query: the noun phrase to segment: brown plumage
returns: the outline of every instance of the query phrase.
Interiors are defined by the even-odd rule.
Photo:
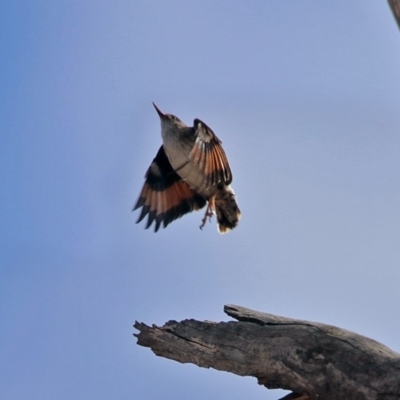
[[[189,212],[200,209],[208,203],[207,209],[200,228],[204,228],[207,218],[216,213],[218,229],[220,233],[225,233],[237,226],[241,214],[236,202],[236,197],[230,185],[232,181],[232,175],[228,161],[219,139],[209,127],[199,119],[195,119],[193,127],[187,127],[177,116],[162,113],[157,106],[153,103],[160,117],[163,143],[148,170],[145,177],[145,183],[134,209],[142,208],[138,223],[148,214],[146,229],[155,221],[155,232],[161,225],[165,227],[171,222]]]

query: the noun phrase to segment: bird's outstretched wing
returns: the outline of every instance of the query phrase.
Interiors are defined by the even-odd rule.
[[[195,143],[189,155],[189,160],[196,166],[198,170],[203,176],[201,187],[208,188],[222,182],[228,186],[232,180],[232,175],[226,155],[222,147],[221,142],[211,129],[199,119],[194,119],[194,125]]]
[[[148,215],[146,230],[155,220],[155,232],[157,232],[163,222],[164,228],[173,221],[192,211],[200,209],[206,205],[206,199],[188,186],[189,185],[173,170],[162,145],[145,175],[146,180],[138,200],[133,210],[142,207],[137,223],[143,220],[143,218]]]

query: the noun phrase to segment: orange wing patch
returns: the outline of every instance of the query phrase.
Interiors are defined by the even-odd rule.
[[[163,146],[161,146],[146,174],[146,180],[141,193],[134,209],[142,208],[137,223],[143,220],[147,216],[146,230],[155,222],[155,232],[157,232],[162,224],[164,228],[173,221],[192,211],[200,209],[206,205],[206,199],[189,187],[187,183],[181,179],[177,173],[173,170],[165,153]]]
[[[199,171],[204,177],[202,184],[205,188],[211,187],[221,182],[228,185],[232,182],[232,176],[229,164],[225,153],[221,145],[221,142],[211,129],[200,120],[196,119],[194,123],[196,139],[195,143],[191,152],[189,158]]]

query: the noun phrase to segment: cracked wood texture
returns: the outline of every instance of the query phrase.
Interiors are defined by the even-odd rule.
[[[190,319],[179,322],[171,321],[160,327],[154,325],[150,327],[142,323],[136,322],[134,327],[141,332],[135,334],[139,345],[151,348],[156,355],[184,363],[192,363],[202,367],[226,371],[242,376],[252,376],[258,378],[258,383],[270,389],[280,388],[292,391],[285,399],[352,400],[400,400],[400,354],[373,340],[349,331],[328,325],[267,314],[228,304],[224,309],[225,313],[237,320],[226,322],[197,321]]]

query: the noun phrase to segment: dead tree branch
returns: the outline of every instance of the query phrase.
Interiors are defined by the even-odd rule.
[[[242,376],[252,376],[257,378],[258,383],[271,389],[280,388],[293,391],[287,398],[330,400],[400,400],[400,355],[374,340],[343,329],[319,323],[292,319],[254,311],[238,306],[229,305],[224,308],[225,313],[237,320],[228,322],[197,321],[192,319],[179,322],[171,321],[160,327],[154,325],[150,327],[137,321],[134,326],[141,332],[135,335],[139,345],[151,348],[156,355],[184,363],[192,363],[202,367],[226,371]]]

